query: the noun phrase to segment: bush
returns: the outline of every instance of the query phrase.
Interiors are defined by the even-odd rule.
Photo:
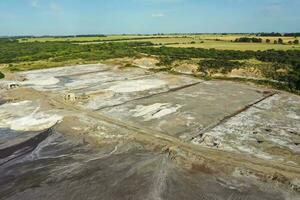
[[[198,70],[206,74],[208,74],[209,71],[220,72],[225,74],[232,71],[233,69],[238,68],[243,64],[241,63],[236,61],[232,61],[219,59],[214,59],[210,60],[203,60],[199,62],[199,66]]]
[[[240,42],[243,43],[241,42],[246,43],[262,43],[262,39],[260,38],[253,38],[255,37],[251,38],[243,37],[242,38],[238,38],[234,41],[236,42]]]
[[[5,76],[1,71],[0,74],[0,79],[3,79]]]
[[[167,56],[163,56],[159,58],[159,62],[158,65],[161,66],[170,66],[172,64],[173,60],[173,59]]]
[[[7,64],[11,63],[26,62],[44,60],[51,59],[58,62],[71,60],[74,59],[97,60],[124,57],[128,56],[129,57],[137,55],[135,47],[140,47],[151,46],[153,43],[145,42],[139,42],[121,43],[121,42],[101,44],[83,45],[74,44],[69,42],[49,42],[41,43],[37,42],[27,43],[19,43],[16,41],[0,40],[0,63],[5,63]]]

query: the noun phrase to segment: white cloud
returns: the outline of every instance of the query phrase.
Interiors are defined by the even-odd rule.
[[[164,17],[166,15],[163,13],[154,13],[153,12],[152,17],[157,18]]]
[[[62,8],[56,3],[51,3],[50,6],[51,11],[54,13],[61,13],[62,12]]]
[[[30,5],[35,8],[39,8],[40,6],[39,2],[40,4],[39,0],[30,0]]]
[[[160,3],[176,3],[184,1],[182,0],[143,0],[143,1],[147,2]],[[140,0],[138,0],[140,1],[142,0]]]
[[[280,5],[276,4],[270,4],[272,5],[267,5],[265,8],[266,11],[273,12],[279,12],[283,9],[282,8]]]

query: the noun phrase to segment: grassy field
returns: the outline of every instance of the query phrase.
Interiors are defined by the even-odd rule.
[[[182,48],[194,47],[195,48],[205,48],[207,49],[212,48],[224,50],[239,50],[243,51],[247,50],[251,50],[255,51],[260,50],[262,51],[271,49],[278,50],[291,50],[295,49],[300,50],[300,45],[287,44],[289,41],[293,41],[297,38],[291,37],[282,37],[284,44],[274,44],[274,40],[278,40],[279,37],[257,37],[254,35],[237,35],[231,34],[227,35],[207,34],[201,35],[161,35],[157,36],[149,35],[110,35],[106,37],[51,37],[31,38],[27,38],[19,39],[20,42],[51,42],[55,41],[62,42],[72,42],[80,44],[94,44],[106,42],[151,42],[158,46],[166,46]],[[241,43],[231,42],[240,37],[251,37],[260,38],[264,41],[261,43]],[[270,43],[266,43],[266,39],[270,39]]]
[[[288,41],[292,41],[296,38],[292,37],[263,37],[254,35],[246,34],[230,34],[226,35],[210,34],[205,34],[203,35],[194,35],[190,36],[192,37],[196,40],[216,40],[229,41],[233,41],[237,38],[246,37],[252,38],[252,37],[256,38],[260,38],[264,40],[262,41],[265,42],[267,38],[268,39],[272,42],[270,43],[274,43],[274,40],[278,40],[278,38],[282,38],[284,42],[284,43],[288,43]]]
[[[119,39],[116,41],[114,42],[152,42],[153,44],[160,45],[165,45],[177,43],[181,43],[185,44],[186,43],[190,43],[193,41],[194,41],[192,37],[186,36],[166,36],[162,37],[153,37],[149,38],[149,39],[144,37],[136,38],[130,38],[130,40],[127,39],[129,38]],[[106,41],[108,40],[103,40],[101,41],[94,42],[90,42],[80,43],[83,44],[94,44],[101,43]]]
[[[88,64],[97,63],[100,61],[86,61],[82,59],[74,59],[72,60],[63,61],[59,62],[55,62],[50,60],[43,60],[27,62],[14,63],[10,64],[10,68],[9,66],[10,71],[24,71],[33,70],[50,68],[68,66],[73,65],[84,64]]]
[[[204,43],[198,42],[194,44],[189,43],[181,44],[176,44],[166,45],[172,47],[189,48],[187,47],[202,48],[208,49],[212,48],[224,50],[239,50],[244,51],[249,50],[256,51],[260,50],[262,51],[271,49],[278,50],[290,50],[295,49],[300,50],[300,45],[285,45],[277,44],[257,43],[238,43],[226,41],[204,41]]]
[[[63,42],[68,41],[72,42],[72,41],[91,42],[97,40],[97,41],[101,41],[120,40],[125,40],[137,38],[135,39],[144,38],[150,37],[149,38],[154,37],[151,35],[108,35],[110,36],[102,37],[47,37],[29,38],[22,38],[18,40],[21,42]],[[161,37],[168,37],[168,35],[163,35],[165,36],[158,36]]]

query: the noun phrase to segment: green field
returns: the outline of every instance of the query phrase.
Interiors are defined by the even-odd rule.
[[[149,37],[149,38],[153,37],[157,37],[155,36],[149,35],[108,35],[110,36],[102,37],[96,37],[98,36],[92,37],[87,36],[79,37],[46,37],[28,38],[22,38],[18,40],[21,42],[64,42],[68,41],[73,42],[79,41],[82,42],[101,41],[120,40],[134,39],[145,38]],[[157,36],[158,37],[168,37],[168,35],[163,35],[165,36]]]
[[[187,48],[191,47],[196,48],[204,48],[208,49],[212,48],[224,50],[239,50],[243,51],[250,50],[255,51],[260,50],[262,51],[271,49],[278,50],[287,50],[300,49],[300,45],[288,44],[289,41],[293,41],[297,38],[291,37],[281,37],[284,43],[285,44],[274,44],[274,40],[278,40],[279,37],[258,37],[254,35],[250,35],[246,34],[245,35],[237,34],[222,35],[214,34],[192,35],[186,35],[122,35],[110,35],[106,37],[50,37],[28,38],[23,38],[18,40],[21,42],[73,42],[77,44],[97,44],[107,42],[151,42],[158,46],[166,46],[182,48]],[[241,43],[231,42],[240,37],[248,37],[261,38],[263,42],[261,43]],[[270,43],[266,43],[266,39],[270,39]]]
[[[173,47],[188,48],[186,47],[203,48],[209,49],[212,48],[224,50],[239,50],[244,51],[248,50],[255,51],[261,50],[262,51],[271,49],[278,50],[290,50],[295,49],[300,50],[300,45],[285,45],[277,44],[257,43],[239,43],[223,41],[204,41],[204,43],[196,42],[198,43],[192,44],[191,43],[185,44],[172,44],[167,46]]]

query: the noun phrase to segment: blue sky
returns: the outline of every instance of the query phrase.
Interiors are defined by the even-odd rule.
[[[80,34],[93,34],[150,33],[200,32],[300,32],[300,0],[0,0],[0,35],[57,35]]]

